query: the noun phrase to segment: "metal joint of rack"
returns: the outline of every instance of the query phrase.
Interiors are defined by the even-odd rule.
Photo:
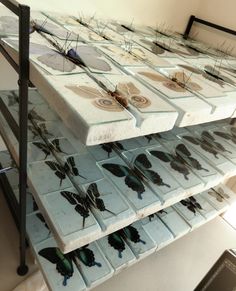
[[[184,33],[183,36],[184,39],[188,39],[188,37],[190,33],[192,27],[194,23],[194,22],[199,23],[206,26],[214,28],[214,29],[222,31],[226,33],[231,34],[235,36],[236,36],[236,31],[233,30],[219,25],[202,19],[195,17],[197,16],[191,15],[190,17]]]
[[[11,194],[10,187],[6,182],[5,175],[1,175],[1,184],[9,205],[11,203],[10,209],[13,213],[13,216],[19,229],[20,243],[20,262],[17,271],[18,275],[23,276],[28,273],[28,268],[26,264],[26,201],[27,179],[27,139],[28,117],[28,88],[30,84],[29,79],[29,45],[30,23],[30,6],[22,5],[13,0],[0,0],[1,3],[18,16],[19,20],[19,67],[0,44],[0,51],[14,69],[15,69],[19,76],[18,82],[19,90],[19,126],[15,123],[13,118],[5,106],[0,102],[0,109],[7,121],[19,143],[19,190],[20,198],[18,207],[16,201],[12,202],[13,199]]]

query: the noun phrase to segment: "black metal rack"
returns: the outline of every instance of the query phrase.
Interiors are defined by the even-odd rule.
[[[183,36],[184,39],[188,39],[188,37],[190,33],[192,27],[194,23],[194,22],[199,23],[206,26],[211,27],[217,30],[223,31],[223,32],[231,34],[235,36],[236,36],[236,31],[233,30],[219,25],[196,17],[197,16],[191,15],[190,17],[184,33]]]
[[[28,98],[29,76],[29,45],[30,23],[30,7],[18,3],[14,0],[0,0],[2,4],[18,16],[19,20],[19,64],[18,66],[6,51],[2,45],[0,45],[0,51],[14,69],[15,69],[19,76],[18,82],[19,90],[19,126],[18,126],[5,106],[4,107],[1,101],[0,105],[0,109],[7,121],[19,143],[19,161],[15,161],[19,166],[19,205],[15,200],[9,185],[7,185],[4,175],[0,177],[2,187],[11,211],[13,212],[13,216],[19,229],[20,243],[20,263],[17,272],[21,277],[28,273],[28,268],[26,264],[26,202],[27,180],[27,142],[28,120]]]

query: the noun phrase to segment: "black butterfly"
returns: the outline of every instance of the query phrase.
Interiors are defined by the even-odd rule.
[[[141,175],[143,175],[149,180],[155,184],[159,185],[160,186],[165,186],[169,188],[170,188],[170,185],[164,183],[162,179],[159,174],[152,170],[149,169],[152,168],[152,165],[145,154],[140,154],[135,158],[134,163],[134,169],[137,171],[141,171]]]
[[[112,142],[114,143],[105,143],[101,145],[101,148],[108,153],[108,158],[110,158],[110,154],[112,153],[113,149],[114,146],[119,149],[119,150],[124,151],[125,149],[121,143],[117,142]]]
[[[95,257],[94,252],[90,249],[87,247],[90,245],[86,245],[78,249],[73,252],[75,255],[85,266],[91,267],[95,266],[100,267],[103,265],[100,263],[95,261]]]
[[[141,194],[145,192],[145,188],[144,185],[139,177],[130,169],[126,166],[118,164],[106,163],[108,164],[104,164],[101,166],[110,172],[117,177],[125,177],[125,184],[134,191],[137,192],[138,196],[139,199],[143,199],[142,198]]]
[[[209,153],[210,153],[215,156],[214,157],[218,159],[218,156],[219,152],[227,152],[231,153],[223,147],[220,143],[215,141],[215,139],[209,132],[205,131],[203,131],[200,138],[195,137],[186,135],[182,137],[191,143],[197,145],[198,145],[204,150]]]
[[[196,210],[198,209],[202,210],[203,209],[201,205],[197,201],[194,197],[188,197],[190,198],[180,201],[182,205],[184,205],[186,207],[192,212],[196,215]]]
[[[236,135],[235,128],[231,128],[231,130],[230,128],[231,134],[226,132],[216,131],[214,131],[214,134],[222,138],[227,140],[231,140],[235,145],[236,143]]]
[[[45,160],[51,153],[51,151],[47,145],[43,143],[39,142],[33,142],[34,145],[38,148],[42,150],[45,155],[45,159],[44,157]]]
[[[83,226],[84,228],[86,218],[89,217],[89,205],[87,199],[75,193],[67,191],[60,191],[61,195],[72,205],[75,205],[75,211],[79,213],[83,218]]]
[[[151,142],[153,138],[152,135],[145,135],[144,138],[146,138],[148,141],[149,144]]]
[[[45,162],[48,167],[52,170],[53,170],[55,175],[60,179],[60,187],[62,184],[62,182],[65,178],[66,180],[66,172],[67,174],[69,170],[69,166],[66,162],[64,166],[62,166],[58,163],[53,161],[47,161]]]
[[[125,245],[124,240],[129,240],[134,243],[141,243],[146,244],[146,242],[142,240],[141,239],[139,233],[137,229],[130,225],[118,231],[113,233],[108,236],[108,242],[114,249],[118,250],[118,257],[121,258],[122,258],[122,253],[125,249]]]
[[[64,277],[63,284],[63,286],[67,286],[67,280],[71,277],[73,276],[74,270],[72,262],[72,260],[69,255],[65,255],[61,252],[59,248],[53,247],[48,247],[50,248],[45,248],[39,251],[38,254],[43,257],[49,261],[53,264],[56,264],[56,268],[59,273]]]
[[[43,123],[39,125],[37,125],[37,128],[32,125],[29,125],[28,128],[31,132],[33,135],[33,139],[34,139],[40,135],[43,136],[47,135],[50,136],[54,137],[53,136],[53,134],[49,132],[44,123]]]
[[[29,119],[35,120],[43,122],[46,120],[38,114],[33,108],[28,114]]]
[[[105,207],[104,201],[100,198],[100,194],[98,190],[97,185],[96,183],[91,183],[93,184],[90,184],[84,197],[78,194],[72,192],[66,191],[61,191],[61,195],[72,205],[76,205],[75,209],[83,218],[83,228],[85,224],[85,220],[89,215],[89,210],[93,207],[101,211],[107,211],[112,214],[114,215],[116,214],[112,212]]]
[[[79,174],[79,171],[77,167],[76,166],[75,162],[74,157],[69,157],[68,159],[67,157],[67,162],[65,163],[66,171],[73,175],[74,176],[79,176],[84,179],[86,180],[87,179],[83,176]]]
[[[100,198],[100,194],[96,183],[91,183],[93,184],[90,184],[87,190],[87,198],[89,205],[91,205],[95,208],[101,211],[106,211],[114,215],[116,214],[112,212],[105,207],[104,201]]]
[[[174,170],[179,172],[179,173],[183,174],[185,179],[187,180],[189,179],[188,176],[190,173],[188,166],[189,166],[183,158],[179,154],[179,152],[181,149],[178,144],[178,146],[176,148],[175,153],[177,154],[173,155],[166,152],[160,151],[150,151],[151,154],[162,161],[168,163],[170,163],[170,165]]]

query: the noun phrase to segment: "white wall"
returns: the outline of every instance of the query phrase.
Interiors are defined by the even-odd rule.
[[[235,15],[236,9],[236,0],[199,0],[199,7],[196,14],[198,17],[220,25],[227,27],[236,31],[236,19]],[[230,47],[234,47],[234,55],[236,55],[236,36],[232,36],[223,32],[218,31],[211,28],[207,28],[199,24],[193,31],[199,30],[198,40],[199,39],[211,44],[215,44],[216,47],[226,41],[224,48]]]
[[[165,22],[169,25],[173,26],[176,30],[183,31],[187,22],[189,15],[197,12],[199,0],[86,0],[82,1],[76,0],[49,0],[45,1],[31,0],[20,0],[20,2],[30,5],[33,9],[52,10],[59,12],[77,14],[81,11],[93,15],[96,11],[96,15],[108,18],[124,20],[131,22],[134,18],[134,24],[149,24],[154,25]]]

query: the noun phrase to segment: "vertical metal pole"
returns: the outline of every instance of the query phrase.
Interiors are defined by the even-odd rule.
[[[195,16],[193,15],[191,15],[185,31],[183,37],[183,38],[187,40],[192,27],[193,23],[195,19]]]
[[[23,5],[19,5],[19,72],[19,129],[20,133],[19,138],[19,182],[20,204],[20,211],[19,215],[20,221],[20,264],[16,272],[23,277],[28,271],[28,268],[26,264],[26,201],[27,179],[27,141],[28,119],[28,96],[29,74],[29,43],[30,21],[30,7]]]

